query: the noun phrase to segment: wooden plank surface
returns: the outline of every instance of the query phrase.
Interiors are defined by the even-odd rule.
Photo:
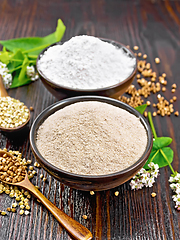
[[[35,36],[44,36],[54,31],[59,17],[62,19],[67,28],[63,40],[67,40],[76,35],[84,34],[113,39],[131,47],[138,45],[142,53],[146,53],[154,71],[159,75],[165,72],[168,80],[167,91],[161,94],[168,99],[172,98],[171,85],[176,82],[178,88],[176,92],[177,100],[174,104],[174,109],[180,111],[179,79],[180,73],[179,61],[180,55],[180,1],[132,0],[123,1],[117,0],[98,0],[86,1],[54,0],[48,1],[30,0],[1,0],[0,17],[0,39],[4,40],[16,37]],[[32,179],[32,183],[39,186],[42,193],[59,208],[91,230],[95,239],[109,240],[130,239],[136,240],[141,239],[158,239],[176,240],[180,239],[180,214],[175,208],[172,199],[172,192],[169,186],[168,179],[171,173],[167,167],[160,170],[160,175],[152,188],[147,188],[137,191],[132,191],[128,182],[114,189],[97,193],[92,196],[88,192],[84,192],[70,188],[57,181],[42,169],[37,169],[37,176]],[[8,213],[8,216],[0,216],[0,240],[62,240],[71,239],[52,216],[36,199],[32,198],[30,203],[31,211],[29,216],[21,216],[17,213]],[[31,117],[30,125],[39,113],[57,100],[45,89],[40,80],[29,85],[8,91],[9,95],[24,102],[28,107],[33,106],[34,110]],[[174,151],[173,168],[180,173],[179,159],[180,155],[180,137],[179,118],[173,115],[164,117],[158,116],[153,119],[158,136],[168,136],[174,138],[171,146]],[[29,139],[29,128],[18,135],[0,133],[0,148],[19,150],[25,158],[35,160],[30,148]],[[0,194],[0,210],[5,209],[11,205],[14,200],[5,194]],[[158,56],[162,62],[157,66],[153,60]],[[45,184],[40,177],[41,172],[48,178]],[[155,95],[151,95],[148,99],[153,102],[157,101]],[[155,198],[150,197],[152,192],[158,193]],[[85,220],[81,217],[85,214],[89,217]],[[119,191],[119,196],[114,195],[114,191]],[[152,107],[148,108],[153,111]]]

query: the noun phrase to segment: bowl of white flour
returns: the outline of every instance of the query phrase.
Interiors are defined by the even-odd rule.
[[[57,179],[71,187],[83,190],[104,190],[113,188],[127,181],[139,171],[145,163],[151,151],[152,145],[152,136],[150,127],[147,121],[137,110],[122,102],[108,97],[91,95],[93,96],[80,96],[65,99],[55,103],[43,111],[36,119],[31,127],[30,136],[30,141],[31,147],[36,159],[48,173],[52,175]]]
[[[137,70],[137,61],[134,53],[121,43],[107,39],[98,38],[91,36],[84,35],[72,37],[69,41],[57,43],[46,48],[40,53],[37,59],[37,65],[36,63],[37,70],[43,83],[52,94],[60,100],[66,97],[85,95],[98,95],[109,96],[115,98],[123,94],[132,82]]]

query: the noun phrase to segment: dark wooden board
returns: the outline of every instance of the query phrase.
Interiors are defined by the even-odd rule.
[[[178,87],[176,92],[177,100],[174,104],[174,109],[180,111],[179,79],[180,73],[179,61],[180,55],[180,1],[132,0],[123,1],[117,0],[98,0],[86,1],[54,0],[48,1],[28,0],[1,0],[0,5],[0,39],[4,40],[16,37],[35,36],[44,36],[54,31],[59,17],[62,19],[67,28],[63,40],[67,40],[76,35],[85,34],[112,39],[131,46],[138,45],[142,53],[146,53],[154,71],[159,75],[166,72],[168,81],[167,90],[163,95],[168,99],[172,97],[171,86],[175,82]],[[128,239],[146,239],[151,240],[158,239],[176,240],[180,239],[180,214],[174,207],[171,190],[168,181],[171,171],[167,167],[160,170],[160,175],[152,188],[147,188],[137,191],[132,191],[128,182],[114,189],[97,193],[92,196],[88,193],[69,188],[48,175],[43,169],[39,169],[37,176],[33,178],[32,183],[39,186],[43,194],[59,208],[91,230],[95,239],[109,240]],[[8,213],[8,216],[0,216],[0,240],[62,240],[71,239],[54,218],[36,199],[31,198],[31,211],[29,216],[21,216],[17,213]],[[45,89],[40,80],[31,84],[8,91],[9,95],[22,101],[29,107],[34,106],[30,122],[30,126],[39,113],[57,100]],[[168,136],[174,138],[171,146],[174,151],[173,168],[180,173],[179,159],[180,155],[180,137],[179,118],[173,115],[164,117],[158,116],[153,119],[158,136]],[[25,158],[35,161],[29,145],[29,129],[25,129],[20,135],[6,134],[0,131],[0,148],[6,148],[20,151]],[[10,206],[13,200],[5,194],[0,194],[0,209],[5,209]],[[41,172],[48,178],[46,184],[39,178]],[[157,66],[153,60],[158,56],[162,62]],[[148,99],[153,102],[157,101],[155,95],[151,95]],[[150,197],[152,192],[158,193],[155,198]],[[81,217],[85,214],[89,217],[86,221]],[[119,196],[114,195],[114,191],[119,191]]]

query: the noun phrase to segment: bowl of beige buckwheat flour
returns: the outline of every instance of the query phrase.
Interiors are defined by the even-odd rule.
[[[37,117],[32,125],[30,133],[30,140],[31,148],[36,159],[47,172],[63,183],[74,188],[88,191],[93,190],[98,191],[113,188],[127,181],[139,171],[145,163],[152,149],[152,136],[150,126],[144,117],[136,110],[123,102],[108,97],[100,96],[79,96],[62,100],[53,104],[46,109]]]
[[[85,95],[101,95],[115,98],[123,94],[134,79],[137,69],[137,60],[133,52],[121,43],[112,40],[99,38],[92,36],[83,35],[81,36],[76,36],[65,42],[60,42],[52,45],[44,49],[38,56],[36,66],[41,80],[47,89],[56,97],[60,100],[66,97]]]

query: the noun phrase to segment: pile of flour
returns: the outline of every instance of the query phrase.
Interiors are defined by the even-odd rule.
[[[41,57],[39,61],[38,66],[40,70],[44,75],[55,83],[59,84],[62,86],[69,87],[75,89],[95,89],[107,87],[114,85],[126,79],[133,71],[136,62],[135,58],[132,58],[121,49],[118,48],[109,43],[103,41],[96,37],[83,35],[74,37],[69,40],[62,45],[56,45],[49,48]]]
[[[52,164],[59,168],[73,173],[85,175],[99,175],[108,174],[120,171],[134,164],[143,154],[147,145],[147,134],[145,128],[137,117],[122,109],[109,104],[95,101],[88,101],[86,102],[81,102],[70,105],[56,112],[45,120],[38,130],[37,137],[37,148],[43,157]]]

